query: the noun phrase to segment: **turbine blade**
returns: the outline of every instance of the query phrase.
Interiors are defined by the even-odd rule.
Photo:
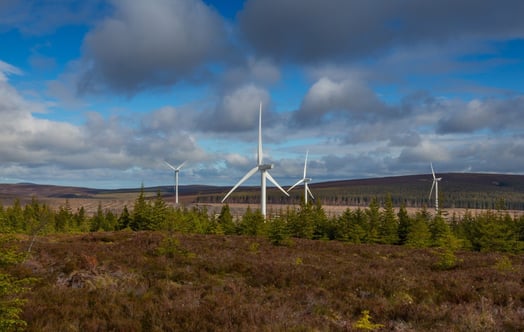
[[[308,152],[307,150],[306,154],[304,166],[304,171],[303,178],[306,178],[307,166]]]
[[[235,189],[248,179],[250,177],[258,171],[258,166],[249,171],[227,194],[222,200],[221,202],[223,203]]]
[[[431,162],[430,164],[432,172],[433,178],[434,180],[436,178],[432,164]]]
[[[288,192],[290,191],[298,185],[302,183],[304,180],[305,179],[301,179],[288,189],[287,192]]]
[[[262,141],[262,128],[261,124],[262,118],[262,102],[260,102],[259,115],[259,124],[258,141],[257,160],[258,165],[261,165],[263,160]]]
[[[185,161],[177,167],[176,170],[180,170],[186,163],[188,161]]]
[[[270,174],[270,173],[266,171],[265,174],[267,179],[268,179],[277,187],[287,196],[289,196],[289,195],[276,181]]]
[[[431,198],[432,192],[436,182],[435,179],[432,184],[430,192],[428,198],[429,199]]]
[[[306,189],[308,193],[312,199],[315,199],[311,191],[310,190],[308,185],[307,184],[306,182],[305,187],[306,185]]]
[[[176,171],[176,168],[166,161],[164,161],[167,166]]]

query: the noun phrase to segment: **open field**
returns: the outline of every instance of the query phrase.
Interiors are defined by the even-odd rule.
[[[240,236],[186,235],[155,232],[121,232],[74,235],[51,235],[38,237],[29,259],[10,272],[16,276],[35,276],[38,280],[26,296],[28,300],[21,316],[28,324],[28,331],[301,331],[360,331],[354,326],[363,316],[362,311],[369,310],[371,323],[382,324],[385,331],[524,331],[524,256],[493,253],[458,252],[459,264],[452,270],[437,269],[438,253],[435,249],[411,249],[399,246],[375,245],[355,245],[333,241],[316,241],[295,239],[287,246],[273,246],[264,238]],[[21,238],[20,248],[27,248],[30,239]]]

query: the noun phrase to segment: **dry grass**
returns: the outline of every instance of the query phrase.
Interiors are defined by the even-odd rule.
[[[524,255],[508,256],[467,252],[456,254],[461,261],[455,269],[444,271],[434,268],[438,256],[431,250],[418,250],[395,246],[375,245],[352,245],[331,241],[294,240],[291,246],[272,246],[266,239],[240,236],[169,235],[156,232],[115,232],[77,235],[53,235],[39,238],[33,249],[32,257],[15,273],[39,277],[39,282],[31,292],[23,315],[30,331],[279,331],[352,331],[363,310],[369,310],[373,323],[384,324],[383,330],[402,331],[524,331]]]

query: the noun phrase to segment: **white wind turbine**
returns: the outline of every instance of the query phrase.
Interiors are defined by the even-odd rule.
[[[187,161],[185,161],[177,167],[176,167],[165,161],[165,162],[169,168],[170,168],[174,171],[175,183],[174,187],[175,193],[175,201],[177,205],[178,203],[178,190],[179,176],[179,172],[186,162]]]
[[[289,196],[289,195],[276,181],[270,174],[268,170],[273,168],[273,164],[263,164],[262,139],[261,125],[262,117],[262,103],[260,103],[259,116],[258,146],[257,155],[257,165],[247,173],[244,176],[227,194],[222,200],[222,203],[229,197],[232,192],[244,182],[258,171],[260,171],[261,175],[261,212],[264,217],[266,216],[266,203],[267,199],[266,194],[266,179],[268,179],[286,195]]]
[[[442,179],[442,177],[437,178],[435,175],[435,173],[431,162],[430,164],[433,177],[433,181],[431,189],[428,198],[431,198],[431,193],[432,195],[433,188],[435,188],[435,211],[438,213],[439,208],[438,203],[438,184]]]
[[[310,190],[308,186],[308,184],[312,179],[306,177],[307,169],[307,165],[308,151],[307,151],[304,165],[304,169],[303,178],[298,181],[292,186],[288,189],[288,192],[292,190],[293,188],[302,183],[304,183],[304,201],[307,206],[308,196],[309,195],[313,199],[315,198],[314,197]]]

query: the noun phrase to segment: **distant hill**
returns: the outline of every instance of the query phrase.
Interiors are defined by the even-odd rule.
[[[394,205],[399,206],[404,203],[407,207],[433,207],[434,198],[429,199],[429,193],[433,179],[430,174],[415,175],[351,180],[332,181],[310,184],[310,188],[316,198],[321,200],[323,204],[332,205],[368,206],[371,200],[376,197],[381,203],[390,195]],[[514,210],[524,210],[524,175],[467,173],[441,173],[437,175],[443,179],[439,184],[439,199],[441,208],[497,209],[502,208]],[[290,198],[284,197],[277,188],[268,189],[268,201],[274,203],[282,202],[297,203],[303,198],[303,187],[292,190]],[[240,203],[257,203],[260,190],[256,187],[243,187],[231,196],[230,201]],[[219,195],[203,195],[198,196],[199,202],[216,202],[221,200],[223,196]]]
[[[315,197],[327,205],[368,206],[371,200],[376,197],[382,203],[389,194],[395,206],[404,204],[408,207],[432,207],[434,199],[428,197],[432,182],[431,174],[416,175],[310,183],[310,188]],[[439,184],[440,207],[445,208],[494,209],[502,207],[513,210],[524,210],[524,175],[465,173],[438,173],[442,180]],[[117,199],[124,196],[131,200],[140,192],[140,188],[120,189],[99,189],[22,183],[20,184],[0,184],[0,201],[5,204],[17,198],[28,202],[32,197],[53,199]],[[184,202],[205,203],[215,203],[220,202],[231,186],[186,185],[179,187],[179,195]],[[259,187],[255,186],[239,187],[229,198],[227,202],[255,204],[259,202]],[[288,199],[276,188],[268,186],[268,203],[298,204],[303,198],[303,187],[295,188]],[[143,189],[149,196],[159,192],[169,200],[173,195],[173,185],[168,186],[148,187]]]

